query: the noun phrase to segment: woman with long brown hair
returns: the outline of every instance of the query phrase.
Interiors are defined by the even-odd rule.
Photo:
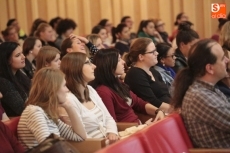
[[[92,87],[87,84],[94,79],[94,70],[96,66],[90,62],[86,54],[78,52],[69,53],[62,58],[61,69],[66,75],[66,85],[70,91],[67,95],[67,99],[72,103],[75,109],[84,125],[86,131],[89,138],[99,138],[106,137],[111,143],[118,140],[119,138],[117,134],[117,129],[116,124],[97,93]]]

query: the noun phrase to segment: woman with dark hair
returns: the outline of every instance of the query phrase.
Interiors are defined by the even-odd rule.
[[[85,53],[76,52],[72,52],[67,54],[62,58],[61,69],[65,74],[66,80],[66,85],[70,91],[67,95],[67,99],[73,104],[75,109],[84,125],[88,138],[100,138],[107,137],[111,143],[112,142],[116,141],[120,138],[118,136],[116,123],[109,113],[101,99],[97,93],[92,87],[87,84],[94,79],[94,70],[96,66],[90,62]]]
[[[98,51],[97,47],[93,44],[87,39],[85,37],[77,36],[73,34],[71,34],[68,39],[67,37],[63,42],[61,46],[61,58],[67,54],[67,53],[76,52],[81,52],[86,54],[89,55],[91,60],[93,59],[94,54]],[[85,48],[86,45],[89,50],[89,52],[88,53],[86,49]]]
[[[106,29],[102,26],[100,25],[96,25],[98,26],[94,26],[92,30],[91,34],[98,34],[100,37],[102,41],[103,44],[106,40],[107,38],[107,33]],[[104,45],[107,49],[109,46],[108,47],[105,43]]]
[[[46,23],[48,22],[42,19],[38,18],[39,19],[34,20],[32,24],[32,25],[29,36],[35,36],[35,32],[40,24],[42,23]]]
[[[20,47],[18,43],[12,42],[5,42],[1,44],[0,45],[0,85],[1,83],[0,90],[1,94],[2,93],[3,97],[1,100],[2,105],[6,113],[9,117],[18,116],[20,116],[22,112],[24,109],[24,104],[27,99],[30,88],[30,80],[26,75],[22,73],[20,69],[22,69],[25,65],[25,57],[22,52],[22,48]]]
[[[176,21],[174,22],[175,28],[175,29],[172,33],[171,37],[169,38],[171,42],[173,41],[176,36],[178,32],[178,28],[179,24],[183,22],[184,21],[188,21],[188,16],[183,12],[179,13],[176,17]]]
[[[124,53],[129,51],[130,37],[130,31],[128,27],[124,24],[118,24],[118,26],[114,29],[113,36],[113,43],[115,43],[115,48],[119,50],[121,56],[123,56]]]
[[[137,33],[138,35],[138,37],[144,37],[152,39],[153,43],[155,44],[159,43],[164,42],[162,38],[158,32],[156,31],[155,26],[153,20],[149,19],[150,20],[142,20],[140,23],[139,28]]]
[[[36,69],[35,61],[38,53],[40,50],[42,46],[42,44],[40,40],[38,38],[34,37],[29,37],[27,38],[26,38],[23,44],[23,53],[25,57],[26,55],[25,62],[25,67],[22,69],[29,78],[32,79],[33,76]]]
[[[55,43],[58,47],[59,48],[60,48],[62,43],[64,39],[68,38],[73,32],[77,26],[77,25],[74,20],[66,18],[66,19],[61,20],[58,24],[56,28],[56,32],[58,35],[57,40],[56,38]]]
[[[176,75],[174,70],[171,68],[175,66],[175,61],[176,57],[175,55],[175,51],[171,46],[170,44],[164,43],[160,43],[156,45],[156,49],[158,53],[158,54],[157,58],[158,62],[154,68],[160,73],[163,80],[166,85],[170,88],[175,76]]]
[[[104,103],[113,118],[117,122],[135,122],[139,124],[142,124],[138,118],[134,111],[139,112],[144,114],[157,115],[154,121],[160,120],[160,119],[164,118],[163,112],[158,109],[154,106],[144,101],[138,97],[131,91],[130,91],[129,87],[120,81],[118,76],[124,74],[124,66],[125,62],[122,60],[118,50],[113,48],[109,49],[103,49],[98,51],[94,58],[93,63],[97,66],[95,70],[95,80],[91,82],[94,87]]]
[[[97,24],[99,25],[106,29],[107,35],[107,37],[105,41],[104,42],[107,46],[111,46],[112,42],[112,26],[111,22],[107,19],[103,19]]]
[[[161,109],[167,113],[171,105],[167,104],[170,102],[171,97],[169,93],[168,89],[166,85],[163,81],[161,76],[159,72],[154,69],[154,67],[157,63],[157,57],[158,53],[154,44],[151,39],[147,38],[137,38],[131,45],[130,50],[126,57],[126,62],[127,66],[132,66],[126,74],[125,81],[125,83],[129,85],[130,88],[136,95],[144,100],[149,102],[153,105]]]
[[[183,68],[187,67],[187,63],[188,55],[190,49],[192,45],[196,43],[199,39],[199,36],[197,32],[192,29],[191,28],[191,24],[188,23],[190,22],[182,22],[179,26],[180,29],[176,37],[176,43],[178,47],[177,48],[175,52],[176,60],[175,66],[173,68],[176,73]]]

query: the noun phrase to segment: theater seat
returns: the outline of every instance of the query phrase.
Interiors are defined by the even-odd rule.
[[[163,120],[152,125],[146,128],[142,131],[144,138],[148,144],[151,153],[180,153],[188,153],[190,148],[193,148],[192,144],[183,123],[181,116],[178,114],[172,114]]]
[[[95,153],[128,153],[126,152],[135,153],[149,153],[148,147],[145,145],[147,144],[143,138],[143,136],[140,131],[129,137],[121,140]]]
[[[14,117],[9,120],[2,122],[6,125],[7,125],[12,132],[15,136],[17,139],[17,126],[20,119],[19,115],[18,117]]]

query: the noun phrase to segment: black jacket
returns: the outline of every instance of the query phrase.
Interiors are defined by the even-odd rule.
[[[187,63],[187,61],[185,57],[179,49],[177,48],[175,52],[176,59],[175,62],[175,67],[174,65],[173,69],[177,74],[178,72],[178,71],[188,66]]]

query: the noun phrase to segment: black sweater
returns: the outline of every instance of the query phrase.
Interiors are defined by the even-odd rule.
[[[152,104],[157,107],[160,107],[163,101],[164,102],[169,103],[170,99],[171,98],[167,87],[164,83],[158,71],[157,71],[153,68],[150,69],[155,79],[155,81],[154,82],[151,78],[143,69],[135,67],[132,67],[127,73],[125,79],[125,83],[129,85],[130,89],[139,97],[146,101],[150,102]]]

